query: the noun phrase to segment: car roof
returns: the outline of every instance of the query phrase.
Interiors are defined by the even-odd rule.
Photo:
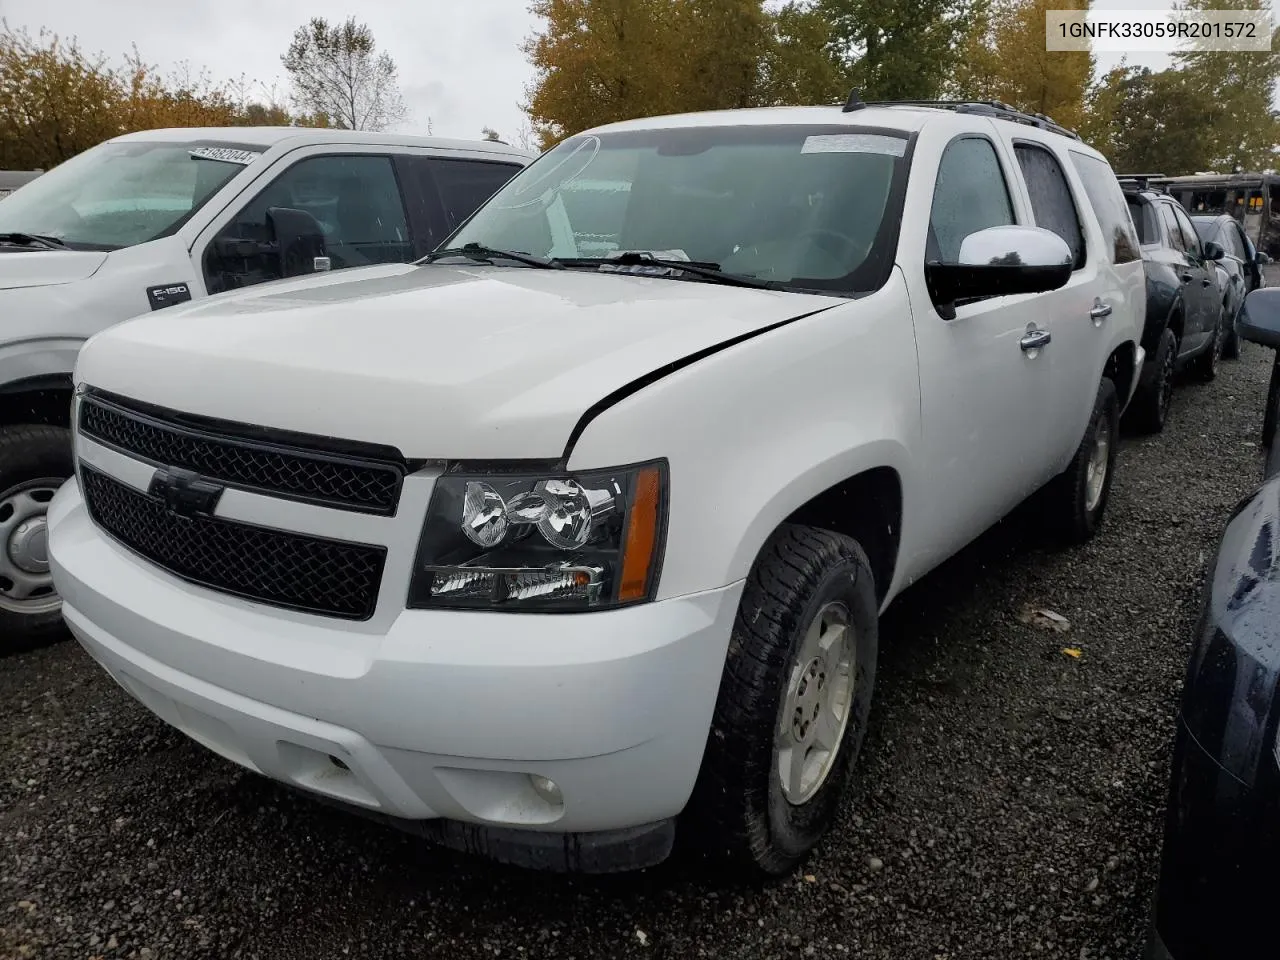
[[[685,128],[703,126],[729,126],[840,125],[852,128],[878,128],[894,130],[909,134],[921,130],[930,120],[942,115],[956,115],[956,111],[943,106],[930,106],[906,102],[899,104],[869,104],[848,112],[838,105],[763,107],[675,114],[614,122],[585,130],[582,134],[595,134],[644,130]],[[1024,135],[1034,132],[1068,141],[1074,150],[1103,160],[1102,155],[1081,141],[1071,139],[1054,131],[1009,120],[1002,117],[973,112],[965,115],[979,116],[1015,128]]]
[[[266,149],[282,144],[301,146],[312,144],[351,144],[375,146],[406,146],[456,150],[477,150],[527,159],[535,157],[536,153],[494,141],[458,139],[311,127],[228,126],[222,127],[163,128],[131,133],[114,138],[111,142],[149,141],[154,142],[189,142],[212,141]]]

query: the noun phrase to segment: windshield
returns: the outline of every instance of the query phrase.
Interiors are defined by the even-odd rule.
[[[0,202],[0,233],[21,233],[55,238],[70,248],[108,250],[134,245],[172,234],[226,182],[262,154],[233,144],[136,142],[105,142],[55,167]]]
[[[583,135],[564,141],[514,178],[441,248],[456,249],[470,243],[564,261],[573,266],[631,251],[714,266],[723,272],[795,288],[854,293],[877,289],[885,281],[894,259],[908,157],[906,133],[835,126],[823,127],[770,125],[749,127],[693,127]]]

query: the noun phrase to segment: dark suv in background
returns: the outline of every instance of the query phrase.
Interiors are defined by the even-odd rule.
[[[1192,216],[1191,220],[1203,243],[1215,242],[1224,249],[1224,255],[1218,262],[1221,283],[1224,289],[1229,319],[1224,335],[1222,354],[1224,359],[1235,359],[1239,354],[1239,341],[1236,325],[1245,297],[1253,290],[1262,286],[1261,266],[1271,261],[1266,254],[1258,252],[1238,220],[1227,214]]]
[[[1147,354],[1138,389],[1126,418],[1145,432],[1157,432],[1163,429],[1173,391],[1174,374],[1186,367],[1203,380],[1213,380],[1230,317],[1217,263],[1225,254],[1219,243],[1202,241],[1184,208],[1169,195],[1149,185],[1142,177],[1119,178],[1140,240],[1146,276],[1147,312],[1142,344]]]

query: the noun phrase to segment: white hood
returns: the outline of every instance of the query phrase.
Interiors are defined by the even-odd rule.
[[[108,254],[104,252],[72,251],[68,250],[26,250],[16,251],[7,247],[0,251],[0,290],[27,287],[36,287],[70,283],[86,279],[94,274],[107,259]]]
[[[374,267],[307,281],[287,281],[162,311],[117,326],[90,340],[80,355],[76,381],[177,410],[234,421],[394,446],[413,459],[546,459],[561,456],[576,422],[588,408],[624,385],[707,348],[766,326],[846,302],[842,299],[641,277],[509,267],[457,267],[438,265]]]

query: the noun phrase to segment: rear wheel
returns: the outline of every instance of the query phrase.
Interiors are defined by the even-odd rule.
[[[816,846],[832,824],[865,734],[875,676],[878,635],[878,606],[871,569],[863,549],[851,538],[812,528],[788,524],[778,530],[762,550],[747,581],[733,630],[702,767],[682,827],[693,844],[724,864],[771,876],[787,873]]]
[[[33,646],[64,636],[60,599],[55,592],[49,564],[46,513],[55,493],[73,472],[70,436],[64,428],[43,425],[0,428],[0,652]]]

